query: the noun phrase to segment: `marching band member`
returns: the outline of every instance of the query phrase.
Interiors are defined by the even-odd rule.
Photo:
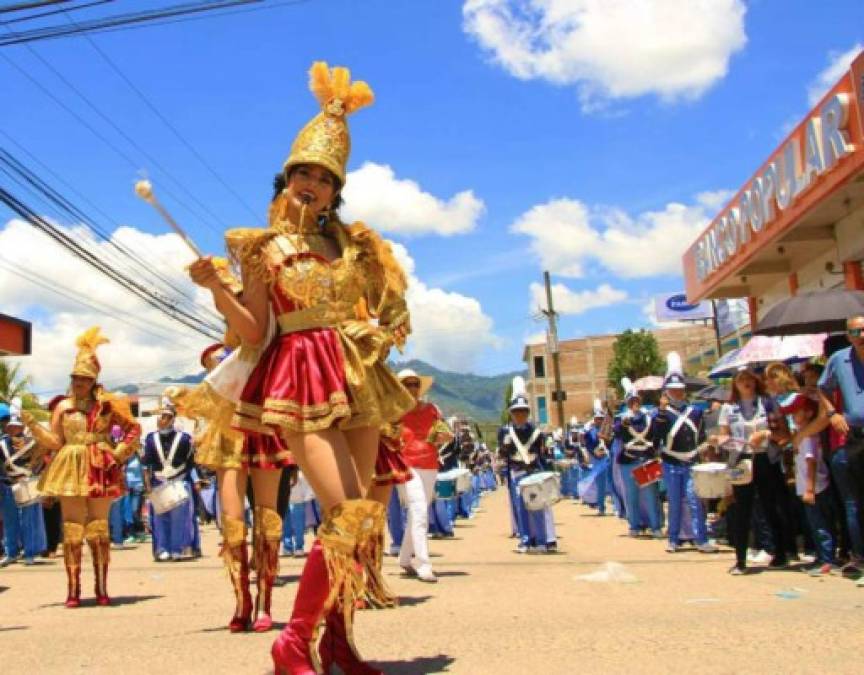
[[[4,430],[0,434],[0,492],[2,496],[3,532],[4,536],[5,556],[0,562],[1,567],[13,562],[22,551],[25,565],[33,565],[35,556],[45,551],[47,547],[46,534],[41,502],[37,501],[26,505],[19,505],[14,493],[14,487],[31,479],[33,462],[36,458],[36,442],[26,430],[21,418],[21,404],[18,400],[10,406],[10,415],[7,419]]]
[[[718,547],[708,542],[706,518],[701,502],[695,493],[691,469],[697,458],[699,444],[705,440],[701,409],[689,404],[686,396],[685,383],[680,357],[675,351],[667,354],[667,372],[662,386],[668,399],[668,404],[656,412],[652,424],[652,440],[655,451],[660,453],[663,465],[663,476],[667,491],[668,505],[668,537],[667,552],[674,553],[679,548],[683,508],[686,504],[692,517],[695,542],[699,551],[703,553],[715,553]]]
[[[438,580],[431,568],[428,549],[429,507],[435,499],[435,487],[439,463],[438,446],[452,442],[453,435],[442,418],[440,410],[432,403],[422,399],[434,381],[432,377],[419,375],[411,369],[404,369],[396,376],[414,398],[415,406],[401,418],[404,446],[404,458],[411,469],[412,479],[398,487],[401,499],[406,505],[408,514],[405,532],[401,546],[399,563],[406,574],[432,584]]]
[[[529,421],[530,407],[523,378],[517,375],[513,380],[512,388],[513,394],[509,407],[510,423],[501,427],[498,433],[498,447],[508,466],[509,488],[511,501],[515,515],[519,543],[516,549],[516,553],[553,553],[558,549],[550,507],[535,511],[528,511],[520,492],[519,483],[526,477],[543,469],[545,440],[541,430]]]
[[[176,561],[196,550],[200,550],[200,537],[195,510],[190,473],[194,467],[194,452],[190,435],[174,428],[176,412],[170,407],[164,406],[159,412],[156,431],[150,433],[145,437],[143,458],[145,489],[149,493],[170,481],[179,482],[187,492],[187,499],[169,511],[158,514],[150,503],[150,518],[154,559],[162,562],[170,560]]]
[[[616,460],[621,466],[625,486],[624,497],[630,537],[637,537],[643,528],[643,511],[647,511],[648,524],[655,538],[662,538],[661,507],[659,496],[659,488],[656,482],[640,487],[637,483],[633,474],[634,469],[642,467],[654,457],[654,450],[651,433],[652,419],[641,407],[641,397],[628,377],[620,381],[624,390],[627,409],[618,422],[615,429],[616,438],[621,445],[621,451]]]
[[[607,496],[611,479],[609,452],[606,441],[601,432],[606,415],[600,399],[595,399],[593,409],[593,419],[583,435],[584,446],[588,453],[591,465],[591,470],[588,477],[580,490],[581,494],[588,496],[588,490],[584,489],[586,484],[590,486],[592,481],[596,491],[596,502],[599,516],[605,516]]]
[[[123,465],[138,448],[141,428],[134,420],[126,399],[105,392],[97,382],[101,367],[95,351],[99,346],[108,342],[97,327],[93,327],[77,338],[78,353],[71,373],[70,394],[54,408],[50,430],[42,425],[27,411],[23,411],[22,420],[32,432],[38,444],[52,453],[53,457],[40,478],[38,489],[43,495],[60,498],[63,521],[64,560],[67,577],[67,594],[66,607],[72,608],[80,606],[80,579],[82,548],[85,538],[89,545],[95,570],[95,592],[98,605],[106,606],[110,604],[107,588],[107,574],[110,561],[110,540],[108,518],[111,502],[123,493]],[[109,435],[114,424],[122,428],[123,436],[116,446],[109,444]]]
[[[381,360],[392,343],[402,344],[410,328],[406,306],[391,303],[387,311],[378,311],[389,293],[404,293],[406,278],[387,244],[363,223],[343,224],[336,213],[345,180],[350,141],[346,116],[372,102],[372,92],[364,82],[351,83],[349,70],[317,62],[310,71],[310,86],[322,109],[298,134],[278,181],[269,216],[270,228],[228,231],[226,239],[231,256],[241,266],[243,291],[240,299],[223,286],[210,258],[202,258],[190,267],[193,281],[211,290],[217,307],[247,349],[262,350],[241,394],[233,425],[245,435],[244,465],[259,468],[281,467],[293,455],[324,508],[324,520],[305,564],[290,621],[270,650],[277,673],[306,674],[318,670],[317,636],[319,622],[326,617],[326,631],[321,641],[321,656],[327,668],[334,660],[348,673],[378,672],[360,661],[353,649],[352,630],[355,601],[365,593],[363,560],[384,519],[383,506],[364,497],[373,478],[381,423],[398,421],[415,403]],[[255,487],[256,502],[272,510],[276,503],[278,471],[275,478]],[[378,325],[356,320],[355,305],[364,303]],[[268,320],[272,312],[277,335],[267,344]]]

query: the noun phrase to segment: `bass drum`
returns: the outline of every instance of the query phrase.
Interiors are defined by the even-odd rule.
[[[532,511],[538,511],[554,505],[560,498],[560,479],[554,472],[542,472],[527,476],[519,482],[519,492],[527,510]]]
[[[171,511],[189,500],[189,494],[183,481],[175,480],[169,480],[152,489],[150,496],[151,503],[156,514],[160,515]]]

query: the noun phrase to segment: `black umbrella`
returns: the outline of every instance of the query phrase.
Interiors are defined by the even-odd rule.
[[[711,401],[712,400],[729,401],[731,397],[731,393],[729,388],[721,385],[710,385],[695,393],[695,397],[699,399]]]
[[[760,335],[782,336],[845,331],[847,318],[851,316],[864,315],[864,291],[840,289],[826,291],[804,293],[791,297],[778,303],[766,312],[758,324],[755,334]]]
[[[693,376],[685,376],[685,385],[687,390],[690,391],[698,390],[710,385],[713,384],[711,380],[705,378]]]

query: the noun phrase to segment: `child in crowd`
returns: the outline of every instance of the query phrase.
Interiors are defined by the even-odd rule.
[[[795,449],[795,475],[796,493],[803,504],[805,513],[816,549],[816,560],[809,573],[814,576],[830,575],[835,561],[835,539],[833,529],[832,501],[828,490],[829,484],[828,468],[823,458],[821,441],[819,435],[801,437]],[[781,410],[785,414],[792,416],[796,428],[803,429],[818,415],[818,402],[802,393],[797,393],[791,397]]]

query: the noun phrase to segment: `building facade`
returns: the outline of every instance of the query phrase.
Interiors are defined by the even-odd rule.
[[[761,316],[777,302],[804,291],[816,292],[838,288],[864,290],[861,262],[864,257],[864,51],[857,56],[847,71],[733,198],[685,253],[683,261],[687,295],[690,302],[713,298],[747,298],[752,330]]]
[[[30,323],[4,314],[0,314],[0,357],[5,356],[18,356],[31,354],[32,327]]]
[[[574,416],[584,422],[592,413],[594,398],[604,399],[614,394],[614,387],[607,380],[607,368],[613,356],[613,346],[618,336],[613,334],[559,341],[560,364],[562,388],[566,393],[564,404],[565,421]],[[670,351],[677,351],[693,373],[698,372],[704,358],[706,367],[717,359],[715,334],[712,327],[695,324],[682,327],[659,328],[649,331],[657,340],[661,356]],[[532,407],[532,417],[542,424],[558,425],[553,398],[554,384],[552,360],[545,343],[526,345],[523,356],[528,372],[526,383]]]

